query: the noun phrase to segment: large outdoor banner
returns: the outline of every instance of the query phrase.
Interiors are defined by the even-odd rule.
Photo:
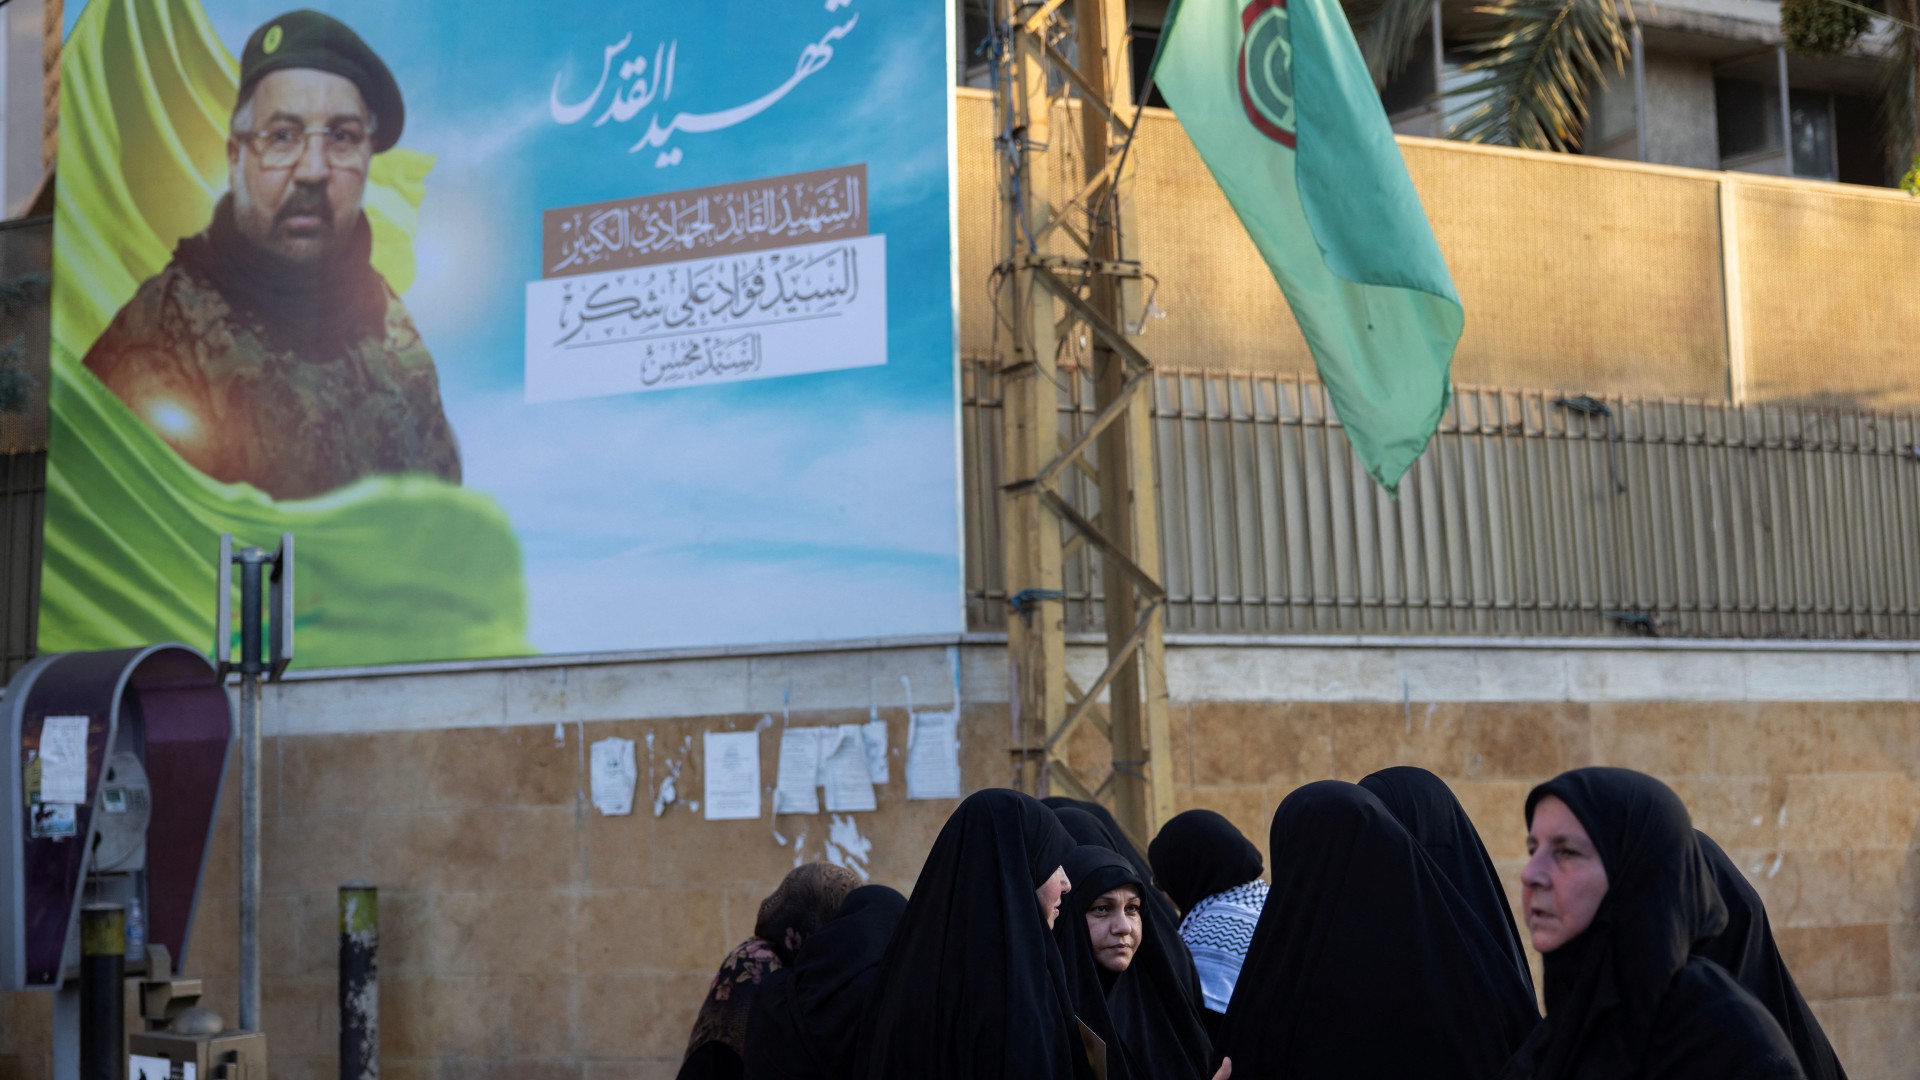
[[[925,0],[639,0],[503,6],[444,1],[327,0],[317,12],[259,0],[94,0],[70,14],[63,72],[55,248],[52,412],[40,633],[43,651],[212,639],[219,534],[271,549],[282,531],[297,536],[297,667],[945,633],[961,629],[949,5]]]

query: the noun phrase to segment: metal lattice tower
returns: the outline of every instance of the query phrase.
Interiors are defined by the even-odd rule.
[[[1152,366],[1127,333],[1128,315],[1140,312],[1141,270],[1123,226],[1131,211],[1128,153],[1139,112],[1130,97],[1124,0],[995,0],[996,136],[1000,155],[1001,261],[996,270],[997,343],[1004,416],[1003,540],[1008,581],[1015,782],[1024,791],[1102,801],[1138,842],[1172,814],[1172,776],[1164,662],[1164,614],[1151,422]],[[1066,671],[1063,564],[1084,546],[1098,553],[1105,596],[1106,667],[1088,686],[1078,686]],[[1060,434],[1061,379],[1078,377],[1090,370],[1095,386],[1095,416],[1069,441]],[[1083,777],[1066,759],[1067,743],[1083,724],[1092,724],[1111,744],[1110,770],[1104,778]],[[1075,505],[1062,483],[1070,470],[1090,471],[1097,480],[1097,508]]]

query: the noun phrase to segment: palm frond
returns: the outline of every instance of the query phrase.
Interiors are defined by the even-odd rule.
[[[1904,22],[1894,22],[1886,56],[1888,61],[1879,97],[1878,117],[1890,180],[1897,181],[1916,165],[1917,142],[1916,127],[1920,120],[1916,115],[1916,89],[1915,85],[1916,49],[1920,44],[1920,32]]]
[[[1459,139],[1557,151],[1577,149],[1588,114],[1587,99],[1590,89],[1607,75],[1607,68],[1623,73],[1630,48],[1616,0],[1496,0],[1475,10],[1491,18],[1491,28],[1472,46],[1478,56],[1463,69],[1470,77],[1448,95],[1478,102],[1449,135]]]
[[[1402,71],[1412,59],[1421,37],[1433,24],[1434,0],[1351,0],[1345,7],[1362,54],[1376,85],[1383,86]]]

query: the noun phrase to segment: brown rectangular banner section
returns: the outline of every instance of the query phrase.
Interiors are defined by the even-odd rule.
[[[702,258],[868,234],[865,163],[736,183],[543,211],[543,277],[549,278]]]

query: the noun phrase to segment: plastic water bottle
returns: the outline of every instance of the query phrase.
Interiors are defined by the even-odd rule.
[[[145,963],[146,932],[143,909],[139,900],[136,896],[130,900],[126,907],[125,940],[125,958],[130,963]]]

